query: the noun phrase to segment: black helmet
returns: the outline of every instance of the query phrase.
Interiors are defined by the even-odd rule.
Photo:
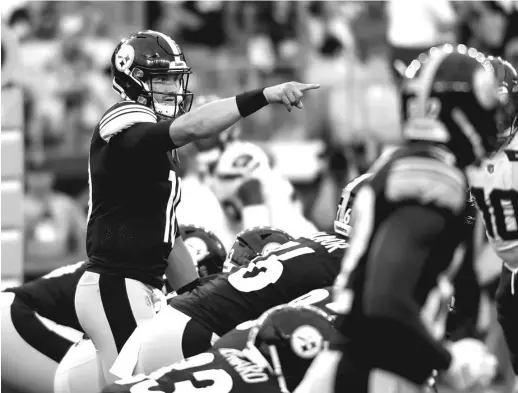
[[[266,226],[254,227],[243,231],[239,233],[226,259],[223,271],[228,272],[239,267],[246,266],[252,260],[258,256],[265,255],[286,243],[294,239],[292,236],[282,230]]]
[[[440,47],[434,47],[411,62],[405,73],[406,79],[403,84],[402,109],[404,122],[403,131],[404,138],[410,141],[424,141],[444,146],[454,154],[457,160],[457,165],[462,168],[478,162],[494,150],[497,144],[497,110],[500,105],[497,80],[492,64],[481,52],[463,45],[454,46],[449,43]]]
[[[270,309],[263,314],[249,332],[246,350],[251,356],[260,354],[267,361],[278,380],[281,392],[292,392],[299,385],[312,362],[321,350],[327,347],[332,338],[337,332],[333,324],[333,318],[325,312],[313,306],[296,306],[284,304]]]
[[[163,118],[173,118],[189,111],[193,96],[188,90],[188,83],[191,70],[180,47],[167,35],[151,30],[146,30],[135,33],[124,39],[118,44],[111,57],[112,87],[125,99],[132,100],[151,108],[157,115]],[[158,91],[153,90],[153,78],[160,79],[162,76],[166,84],[172,76],[174,78],[175,90],[170,92]],[[164,98],[158,101],[155,95]]]
[[[182,238],[192,255],[197,265],[198,272],[200,277],[204,277],[213,274],[221,273],[226,256],[226,252],[222,242],[220,240],[214,233],[201,227],[193,225],[180,225],[179,227]]]

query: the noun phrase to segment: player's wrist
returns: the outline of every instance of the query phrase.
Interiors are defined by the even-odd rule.
[[[251,90],[240,94],[236,96],[236,102],[240,115],[244,118],[254,113],[269,104],[263,92],[265,88],[258,88],[260,89]]]

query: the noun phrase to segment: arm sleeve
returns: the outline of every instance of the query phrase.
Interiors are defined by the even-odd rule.
[[[135,150],[137,149],[151,151],[169,151],[177,147],[171,139],[169,133],[169,128],[172,122],[173,121],[162,121],[157,123],[137,123],[118,133],[112,137],[109,143],[116,146],[122,150]]]
[[[446,263],[431,259],[432,253],[444,240],[444,230],[448,221],[439,211],[421,206],[404,206],[394,212],[380,228],[373,241],[367,265],[366,280],[364,289],[363,306],[368,319],[369,338],[380,362],[378,366],[403,376],[416,383],[423,383],[434,369],[447,369],[451,361],[451,356],[448,350],[430,335],[420,318],[421,306],[416,299],[417,287],[422,284],[422,273],[431,274],[442,269],[430,268],[429,263]]]

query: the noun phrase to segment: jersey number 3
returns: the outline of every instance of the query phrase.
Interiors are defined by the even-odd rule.
[[[491,238],[495,238],[496,235],[505,241],[518,240],[518,193],[513,190],[505,190],[493,189],[489,195],[489,205],[487,204],[483,189],[472,187],[471,192],[478,206],[482,213],[486,229],[488,234]],[[508,229],[509,219],[515,222],[515,229]],[[512,210],[512,216],[507,213],[510,210]],[[492,218],[492,214],[494,218],[494,224]],[[492,213],[490,210],[492,207]]]

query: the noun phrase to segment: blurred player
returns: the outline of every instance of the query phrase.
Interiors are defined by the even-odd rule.
[[[464,172],[468,166],[477,164],[492,150],[497,136],[496,113],[499,103],[496,78],[490,62],[473,48],[446,46],[432,49],[407,69],[403,97],[404,133],[407,143],[387,158],[374,164],[372,179],[358,192],[352,220],[355,229],[350,248],[343,261],[342,270],[335,283],[338,311],[343,314],[340,329],[347,339],[334,342],[331,350],[316,360],[298,392],[313,391],[364,392],[373,387],[370,381],[374,370],[382,370],[417,391],[429,377],[434,369],[445,373],[445,378],[456,388],[464,389],[487,383],[494,377],[495,360],[481,342],[469,339],[446,345],[442,343],[446,319],[453,290],[451,282],[461,260],[458,246],[467,236],[465,221],[467,183]]]
[[[81,339],[83,332],[76,315],[74,304],[74,294],[79,280],[86,268],[83,261],[76,264],[57,269],[43,277],[20,286],[8,289],[0,294],[1,316],[1,345],[2,371],[1,375],[2,385],[21,392],[34,393],[52,393],[55,373],[60,362],[73,345]]]
[[[331,322],[330,316],[318,309],[308,306],[296,306],[282,305],[266,311],[250,330],[245,348],[223,348],[213,349],[155,371],[147,376],[141,375],[118,381],[104,389],[103,393],[120,393],[159,390],[165,393],[180,392],[184,389],[193,390],[201,389],[219,393],[284,393],[293,392],[316,355],[325,347],[336,332]]]
[[[482,165],[469,172],[469,179],[471,186],[471,191],[482,214],[490,244],[502,261],[502,267],[499,284],[496,295],[498,318],[503,330],[511,354],[514,371],[518,377],[518,288],[518,278],[516,274],[518,269],[518,142],[515,137],[517,128],[518,100],[518,73],[510,63],[500,58],[490,58],[499,81],[499,91],[501,99],[504,104],[499,113],[499,122],[498,126],[501,132],[499,140],[499,145],[493,156],[483,161]]]
[[[111,61],[113,87],[123,99],[107,111],[94,129],[90,148],[89,167],[90,198],[87,233],[87,269],[79,282],[75,300],[78,317],[81,325],[100,352],[103,369],[100,381],[113,381],[109,369],[128,338],[140,322],[154,317],[153,292],[163,286],[163,276],[165,272],[170,285],[179,293],[199,285],[199,279],[186,246],[179,236],[175,210],[181,199],[180,180],[176,172],[178,163],[175,150],[180,147],[196,140],[213,136],[271,103],[282,103],[289,112],[294,107],[302,109],[302,98],[306,90],[317,89],[319,85],[293,82],[251,91],[207,104],[190,111],[192,95],[187,89],[191,69],[178,45],[169,37],[161,33],[149,30],[135,33],[122,40],[114,50]]]
[[[241,129],[239,125],[235,125],[212,139],[197,141],[196,145],[199,151],[197,160],[201,178],[208,184],[224,209],[226,220],[225,225],[233,238],[244,229],[262,225],[271,226],[285,231],[295,236],[304,236],[317,231],[316,227],[304,217],[301,203],[297,196],[292,184],[272,167],[270,158],[260,147],[250,142],[239,140]],[[212,95],[200,97],[199,105],[216,100],[217,96]]]

